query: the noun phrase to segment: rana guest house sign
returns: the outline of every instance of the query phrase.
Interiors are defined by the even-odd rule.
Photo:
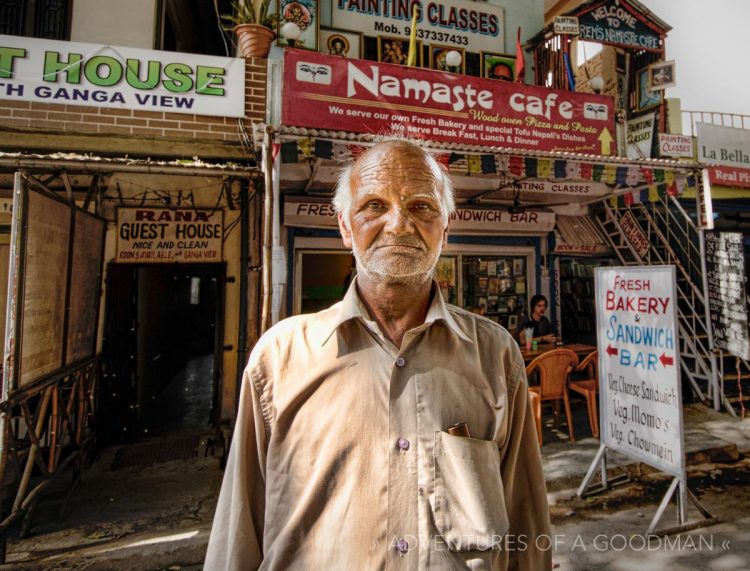
[[[244,59],[229,58],[79,43],[0,35],[0,99],[56,103],[94,107],[105,107],[229,117],[244,117]]]
[[[123,263],[201,263],[222,261],[223,222],[223,210],[180,208],[118,208],[117,213],[117,249],[115,261]]]

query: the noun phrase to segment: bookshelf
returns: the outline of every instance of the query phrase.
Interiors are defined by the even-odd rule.
[[[569,259],[560,259],[560,298],[562,337],[567,342],[575,342],[596,345],[596,315],[594,277],[594,270],[598,267],[611,265],[610,260],[593,259],[589,260]]]
[[[526,311],[528,287],[526,261],[525,256],[476,256],[462,255],[463,307],[468,309],[483,305],[486,309],[485,316],[499,323],[510,330],[515,329],[519,319]]]

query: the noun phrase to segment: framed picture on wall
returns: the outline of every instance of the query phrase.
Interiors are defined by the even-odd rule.
[[[324,54],[333,55],[337,55],[348,58],[357,59],[361,59],[363,37],[363,33],[351,32],[337,29],[320,27],[320,52]]]
[[[515,76],[516,57],[512,55],[487,52],[480,52],[481,66],[481,73],[482,77],[492,79],[497,79],[513,81]]]
[[[430,47],[430,54],[429,67],[435,70],[459,73],[465,73],[465,49],[456,47],[432,44]],[[451,51],[457,51],[461,56],[461,62],[460,66],[454,67],[449,66],[446,62],[446,56]]]
[[[307,49],[318,51],[319,19],[318,0],[276,0],[277,13],[279,14],[279,20],[277,30],[277,37],[276,41],[278,46],[285,46],[289,45],[287,40],[283,36],[280,31],[284,24],[288,22],[294,22],[300,28],[301,32],[299,39],[295,41],[294,47]]]
[[[652,91],[661,90],[675,86],[675,63],[673,59],[672,61],[654,63],[648,68],[649,86]]]
[[[637,79],[638,89],[638,110],[641,111],[654,107],[660,104],[662,100],[662,91],[652,91],[649,87],[649,76],[650,70],[648,67],[638,71]]]
[[[408,57],[409,47],[409,39],[396,37],[382,36],[377,36],[378,61],[384,63],[390,63],[402,65],[406,65]],[[422,42],[417,40],[417,66],[422,66]]]
[[[512,332],[517,328],[517,315],[510,315],[508,318],[508,330]]]

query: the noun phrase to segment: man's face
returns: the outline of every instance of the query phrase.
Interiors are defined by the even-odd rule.
[[[539,320],[544,314],[546,310],[547,306],[547,302],[543,300],[539,300],[534,306],[532,316],[535,320]]]
[[[447,226],[443,224],[442,208],[436,179],[422,157],[399,145],[389,145],[368,154],[354,169],[351,180],[352,204],[348,223],[340,213],[339,222],[344,244],[352,249],[357,263],[358,272],[377,282],[394,283],[419,283],[430,276],[437,262],[447,237]]]

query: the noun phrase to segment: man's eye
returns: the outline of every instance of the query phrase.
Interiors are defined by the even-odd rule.
[[[382,206],[380,202],[376,201],[371,201],[366,204],[366,208],[371,209],[377,209],[381,207]]]
[[[423,202],[419,202],[421,203],[415,203],[413,207],[414,208],[420,210],[426,210],[430,208],[430,204]]]

